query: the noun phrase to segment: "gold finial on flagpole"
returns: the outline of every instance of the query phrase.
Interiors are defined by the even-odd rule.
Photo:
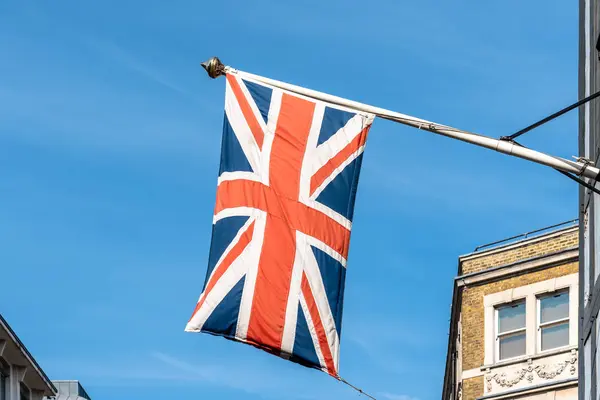
[[[225,75],[225,67],[218,57],[213,57],[206,61],[201,63],[201,65],[207,72],[210,78],[216,78],[222,75]]]

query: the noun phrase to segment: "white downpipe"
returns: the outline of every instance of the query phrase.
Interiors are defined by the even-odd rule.
[[[396,112],[346,99],[287,83],[241,71],[225,66],[225,73],[236,74],[245,79],[265,84],[318,100],[364,112],[420,129],[473,144],[554,168],[588,178],[597,179],[600,174],[600,170],[594,166],[557,157],[519,146],[509,141],[500,140],[450,127]]]

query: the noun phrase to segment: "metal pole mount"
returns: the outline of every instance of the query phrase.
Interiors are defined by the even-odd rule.
[[[224,65],[218,57],[214,57],[201,64],[211,78],[216,78],[227,73],[234,74],[251,81],[268,85],[325,102],[375,115],[379,117],[455,139],[473,144],[554,168],[564,172],[595,180],[600,180],[600,169],[588,161],[583,162],[582,160],[573,161],[553,156],[521,146],[512,141],[506,140],[500,140],[447,126],[396,112],[346,99],[298,86],[237,70]]]
[[[214,79],[220,76],[225,75],[225,66],[218,57],[213,57],[206,61],[201,63],[201,65],[206,71],[210,78]]]

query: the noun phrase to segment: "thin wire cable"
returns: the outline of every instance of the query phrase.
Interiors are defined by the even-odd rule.
[[[598,189],[586,182],[566,172],[555,169],[556,171],[573,180],[581,185],[585,186],[587,188],[595,193],[600,195],[600,190]]]
[[[508,136],[501,137],[501,140],[513,140],[518,137],[548,122],[578,107],[600,96],[600,91],[595,93],[549,116],[533,124],[528,126],[513,134]]]
[[[569,173],[559,170],[560,169],[553,168],[553,169],[583,186],[587,188],[595,193],[600,195],[600,190],[595,187],[596,182],[598,181],[595,180],[593,181],[593,185],[592,185],[577,177]],[[527,147],[511,139],[510,141],[517,145],[518,146],[523,147]]]
[[[338,376],[339,381],[340,381],[345,384],[352,388],[356,391],[363,395],[368,397],[373,400],[376,400],[376,398],[369,394],[365,392],[361,389],[353,385],[347,381],[343,378]]]

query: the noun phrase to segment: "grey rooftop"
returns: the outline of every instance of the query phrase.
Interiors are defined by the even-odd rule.
[[[53,380],[52,383],[57,388],[58,394],[55,398],[55,400],[91,400],[90,396],[87,393],[80,383],[76,380]]]

